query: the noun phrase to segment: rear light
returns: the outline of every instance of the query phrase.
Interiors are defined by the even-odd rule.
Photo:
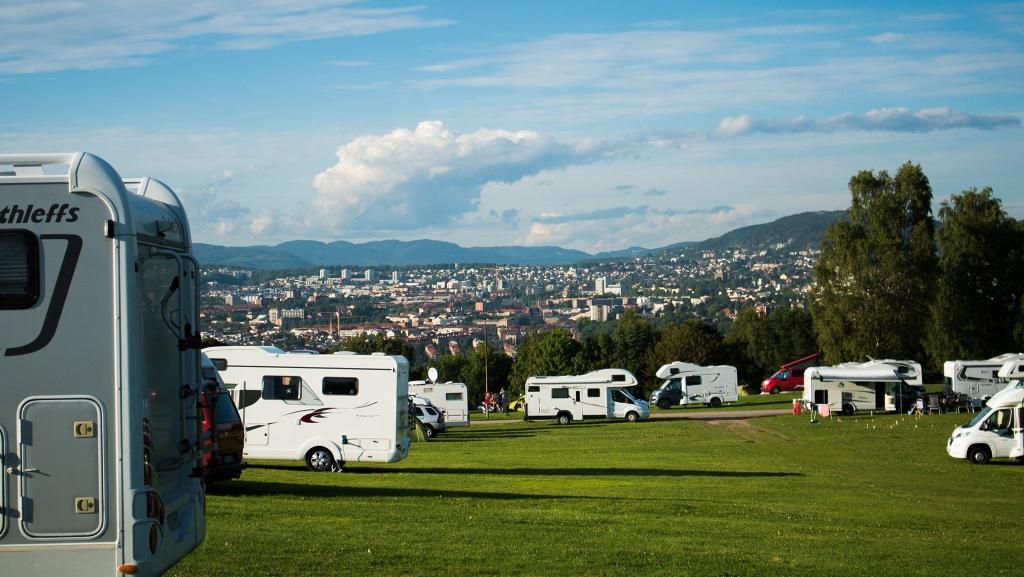
[[[117,571],[122,574],[130,575],[135,574],[138,570],[137,565],[133,564],[126,564],[117,565]]]

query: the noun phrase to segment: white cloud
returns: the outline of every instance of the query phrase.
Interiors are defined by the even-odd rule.
[[[800,133],[805,132],[828,133],[844,131],[882,131],[920,133],[941,130],[966,129],[991,130],[1021,127],[1021,118],[1013,115],[982,115],[956,112],[947,107],[924,108],[916,111],[903,107],[872,109],[862,115],[846,113],[816,121],[800,115],[794,119],[758,121],[745,114],[734,117],[724,117],[719,123],[716,135],[722,137],[732,137],[753,133]]]
[[[443,26],[451,22],[424,16],[422,7],[369,8],[356,1],[300,0],[285,2],[278,0],[224,0],[216,2],[185,0],[174,2],[127,2],[115,0],[63,1],[16,0],[4,4],[0,27],[0,73],[13,74],[78,69],[95,69],[146,65],[157,55],[186,48],[246,50],[260,49],[288,42],[348,36],[363,36],[399,30]]]
[[[337,149],[338,162],[315,176],[313,185],[318,194],[314,202],[315,217],[331,231],[352,230],[403,230],[445,225],[478,207],[482,188],[492,182],[512,183],[543,170],[596,161],[610,151],[609,145],[585,141],[574,143],[562,142],[535,132],[481,129],[471,133],[460,133],[439,121],[424,121],[412,129],[398,129],[385,134],[358,137]]]

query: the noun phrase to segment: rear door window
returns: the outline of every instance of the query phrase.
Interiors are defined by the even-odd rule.
[[[29,308],[36,304],[40,291],[40,274],[38,241],[34,235],[27,231],[13,230],[11,231],[0,231],[0,309],[22,309]]]

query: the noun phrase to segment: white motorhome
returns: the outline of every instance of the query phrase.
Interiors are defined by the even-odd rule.
[[[1015,458],[1024,460],[1024,397],[1024,359],[1008,360],[998,373],[998,377],[1009,380],[1009,384],[989,400],[986,408],[975,416],[969,423],[954,430],[947,444],[947,453],[954,458],[962,458],[977,464],[987,463],[991,458]]]
[[[625,419],[631,422],[649,418],[650,414],[648,403],[633,396],[628,389],[637,384],[637,379],[628,371],[621,369],[603,369],[582,375],[570,376],[533,376],[526,380],[526,400],[524,412],[524,420],[555,419],[561,424],[568,424],[575,420],[596,418],[607,419]]]
[[[443,411],[445,427],[465,427],[470,425],[470,416],[467,385],[460,383],[447,382],[443,383],[437,383],[430,381],[409,381],[409,391],[411,395],[429,400],[432,405]]]
[[[204,351],[218,369],[240,412],[246,429],[245,456],[251,458],[304,460],[309,468],[316,471],[340,470],[345,462],[397,462],[407,457],[409,448],[408,360],[401,356],[389,356],[379,353],[360,355],[349,352],[321,355],[306,351],[289,353],[274,347],[228,346],[208,348]]]
[[[203,385],[197,328],[199,267],[193,256],[187,216],[175,192],[153,178],[125,181],[109,164],[92,154],[0,155],[0,407],[0,548],[4,575],[160,575],[200,544],[205,534],[205,495],[200,481],[203,454],[196,394]]]
[[[944,380],[944,392],[948,394],[955,393],[973,399],[987,401],[1007,385],[1008,380],[999,377],[998,373],[1005,363],[1012,360],[1024,360],[1024,353],[1008,353],[985,360],[964,360],[946,361],[943,366]]]
[[[737,371],[735,367],[726,365],[718,366],[700,366],[695,364],[682,362],[675,362],[661,366],[656,373],[657,378],[663,379],[662,385],[652,393],[650,401],[664,410],[675,404],[682,405],[704,404],[713,407],[719,407],[724,402],[736,402],[738,398],[738,386]]]
[[[923,389],[920,364],[912,361],[886,359],[869,361],[863,363],[851,362],[829,367],[810,367],[805,370],[803,402],[807,407],[828,405],[830,411],[851,414],[857,410],[907,411],[915,400],[923,394]]]

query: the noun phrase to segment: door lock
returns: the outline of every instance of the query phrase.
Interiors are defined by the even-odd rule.
[[[73,433],[75,438],[92,438],[95,434],[95,424],[91,421],[75,421],[73,424]]]
[[[87,514],[96,512],[96,499],[92,497],[75,497],[75,514]]]

